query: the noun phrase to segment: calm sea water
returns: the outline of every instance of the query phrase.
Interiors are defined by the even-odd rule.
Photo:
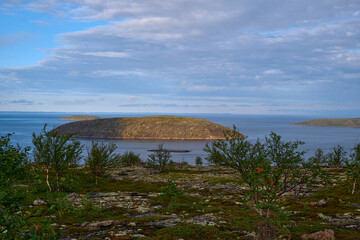
[[[203,118],[222,125],[229,127],[236,125],[237,129],[251,140],[254,141],[258,138],[263,139],[272,131],[280,135],[284,140],[289,141],[301,140],[306,143],[301,149],[308,150],[307,157],[311,156],[318,147],[329,153],[332,148],[340,144],[349,152],[356,144],[360,143],[360,128],[339,128],[317,127],[291,126],[292,123],[313,119],[313,116],[294,116],[244,115],[222,114],[175,114],[181,116],[190,116]],[[0,135],[4,135],[8,133],[15,133],[12,138],[14,143],[18,143],[22,146],[32,146],[32,132],[39,134],[45,123],[49,124],[47,130],[50,130],[69,121],[61,121],[60,118],[83,113],[40,113],[18,112],[0,112]],[[141,155],[142,160],[146,160],[149,153],[147,150],[156,148],[158,144],[163,143],[165,148],[171,149],[190,150],[190,153],[172,153],[172,159],[177,162],[186,161],[193,165],[197,155],[205,159],[206,153],[202,150],[208,141],[169,141],[147,140],[108,140],[98,139],[99,142],[112,142],[116,144],[118,153],[123,153],[127,151],[132,151]],[[91,113],[90,115],[95,115],[101,117],[128,117],[157,115],[159,114],[144,113],[140,114],[132,113]],[[91,143],[91,139],[81,139],[80,141],[87,146]]]

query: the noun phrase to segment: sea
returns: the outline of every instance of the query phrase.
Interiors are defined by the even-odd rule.
[[[250,141],[255,141],[259,138],[262,142],[272,131],[281,136],[284,141],[294,141],[299,140],[306,143],[299,148],[306,151],[305,158],[312,157],[317,148],[321,148],[325,153],[332,151],[333,148],[342,145],[349,154],[356,144],[360,144],[360,128],[309,127],[305,126],[294,126],[293,123],[314,119],[314,116],[284,115],[263,115],[231,114],[168,114],[179,116],[196,117],[205,119],[232,128],[234,124],[240,133],[247,136]],[[38,135],[47,123],[47,130],[51,130],[70,121],[64,121],[59,118],[74,115],[95,115],[103,118],[118,117],[136,117],[158,115],[165,115],[157,113],[76,113],[42,112],[0,112],[0,135],[2,136],[8,133],[13,133],[12,140],[12,144],[18,144],[23,147],[29,146],[33,147],[32,143],[33,133]],[[206,144],[212,141],[188,140],[121,140],[95,139],[96,142],[113,143],[117,145],[116,153],[122,154],[129,151],[139,154],[142,160],[146,161],[150,152],[147,150],[156,149],[159,144],[164,144],[164,148],[179,150],[189,150],[189,152],[175,152],[171,153],[173,162],[187,162],[194,166],[195,158],[199,156],[206,162],[207,153],[202,150]],[[79,139],[81,143],[85,145],[83,154],[84,158],[93,139]]]

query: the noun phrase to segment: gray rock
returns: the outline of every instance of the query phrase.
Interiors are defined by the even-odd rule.
[[[93,233],[87,235],[86,238],[87,239],[89,239],[102,236],[106,235],[108,233],[105,231],[101,231]]]
[[[135,238],[146,238],[148,237],[142,234],[132,234],[131,236]]]
[[[351,225],[346,225],[342,227],[349,230],[352,230],[360,228],[360,226],[358,225],[353,225],[355,224]]]
[[[119,221],[107,220],[107,221],[91,222],[85,222],[81,224],[81,227],[96,228],[104,227],[108,227],[113,225],[121,223]]]
[[[326,205],[327,203],[328,202],[324,199],[319,200],[316,204],[316,205],[321,207],[322,206]]]
[[[38,199],[39,200],[35,200],[33,203],[34,206],[45,205],[46,205],[46,202],[42,200]]]
[[[155,216],[162,216],[161,214],[157,213],[144,213],[146,214],[133,215],[129,217],[132,218],[145,218]]]
[[[77,193],[71,193],[65,196],[65,198],[69,201],[75,201],[83,197],[83,196]]]
[[[215,216],[205,215],[201,216],[197,216],[185,222],[190,223],[191,223],[204,226],[209,225],[211,222],[211,225],[214,225],[214,222],[218,219]]]

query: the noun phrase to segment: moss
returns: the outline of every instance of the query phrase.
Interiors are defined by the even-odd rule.
[[[137,181],[139,182],[134,182],[128,179],[120,180],[102,177],[98,178],[98,183],[96,186],[94,183],[94,179],[88,174],[83,171],[78,173],[76,180],[74,184],[75,185],[73,191],[78,193],[85,194],[89,192],[109,192],[124,191],[144,193],[153,192],[160,192],[164,184],[162,183],[152,183]]]
[[[218,228],[214,227],[206,226],[202,226],[190,224],[181,224],[174,227],[165,228],[157,231],[153,234],[156,235],[150,239],[170,240],[175,239],[201,239],[205,240],[220,239],[235,239],[236,235],[234,234],[221,232]]]
[[[157,211],[158,212],[165,214],[169,214],[187,213],[189,217],[191,216],[198,215],[200,211],[201,212],[205,212],[208,206],[205,202],[203,198],[199,197],[195,197],[186,195],[179,196],[177,197],[169,198],[163,195],[161,195],[151,200],[152,204],[156,205],[160,204],[164,207],[158,208]]]
[[[240,179],[236,177],[215,177],[211,178],[209,177],[205,180],[208,184],[212,185],[223,184],[227,184],[231,183],[232,184],[236,184],[240,183]]]
[[[81,208],[76,208],[71,211],[69,211],[64,214],[60,216],[56,219],[56,222],[60,224],[68,224],[88,222],[94,221],[115,220],[124,220],[128,214],[130,212],[126,209],[117,207],[107,208],[85,207],[79,207]]]

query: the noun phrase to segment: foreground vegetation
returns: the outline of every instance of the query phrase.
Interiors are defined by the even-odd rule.
[[[304,235],[328,229],[334,231],[336,239],[360,239],[360,200],[359,196],[360,172],[360,145],[355,146],[349,155],[341,146],[335,147],[331,153],[325,154],[319,149],[313,157],[305,162],[302,152],[296,149],[302,142],[283,142],[280,136],[273,133],[263,143],[259,142],[251,143],[234,129],[226,133],[226,140],[217,140],[204,149],[209,153],[208,159],[214,166],[201,166],[202,160],[197,158],[198,166],[172,163],[170,154],[160,144],[156,154],[152,154],[144,164],[135,153],[127,153],[121,156],[114,154],[115,146],[95,143],[87,147],[86,165],[78,165],[79,152],[84,148],[75,140],[70,140],[69,136],[60,136],[53,132],[47,132],[45,127],[39,135],[34,134],[34,143],[35,161],[29,161],[28,149],[14,146],[10,143],[11,134],[0,138],[0,239],[7,239],[218,239],[306,239]]]

